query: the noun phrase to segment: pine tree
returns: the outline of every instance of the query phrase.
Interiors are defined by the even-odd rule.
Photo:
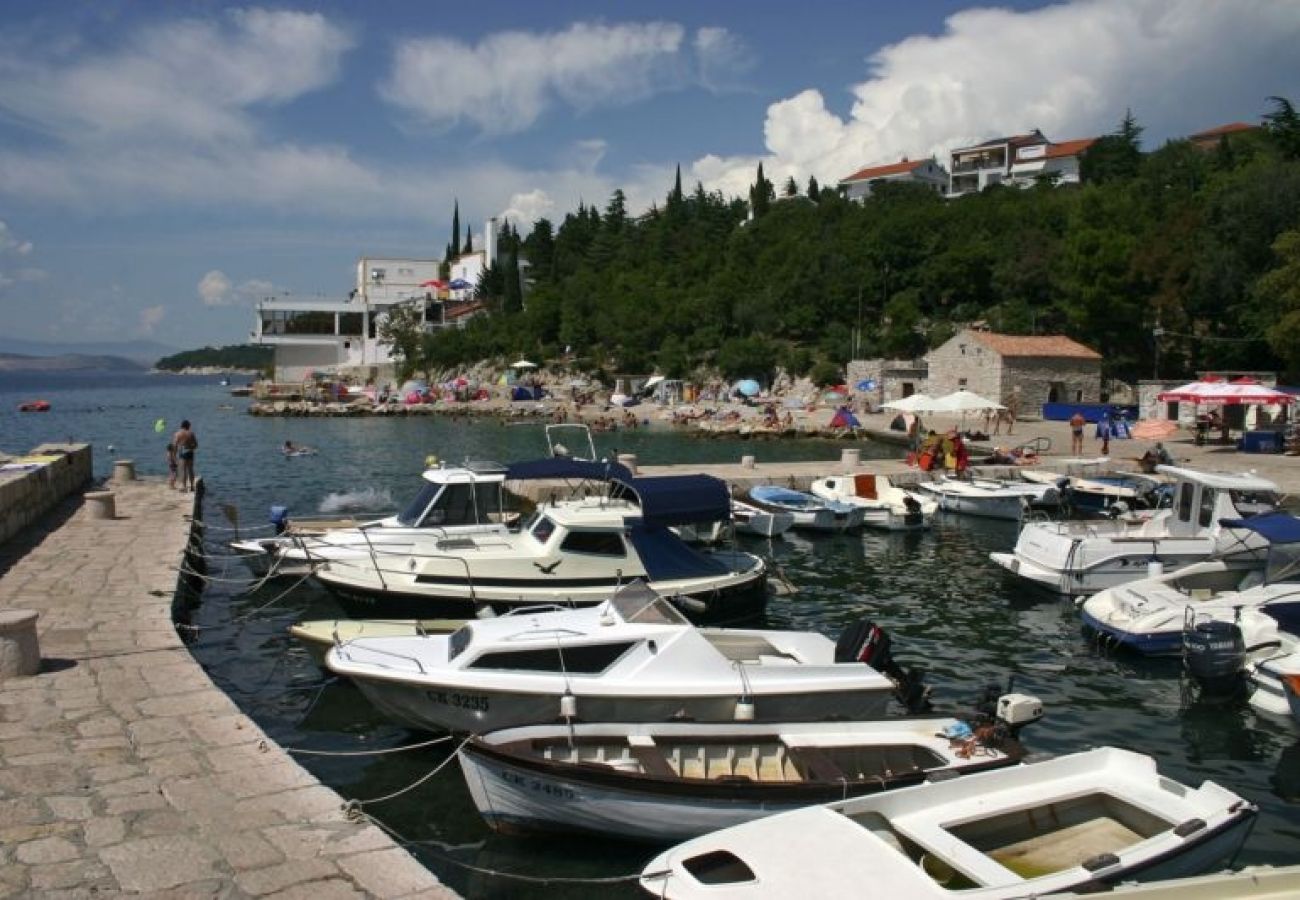
[[[789,197],[797,196],[798,192],[798,186],[792,174],[788,178],[784,188],[784,196]]]
[[[765,178],[762,162],[760,161],[757,172],[756,181],[750,191],[750,206],[754,219],[759,218],[767,212],[774,197],[773,184]]]
[[[458,198],[455,202],[452,227],[452,240],[451,251],[453,255],[459,256],[462,251],[459,244],[460,234]]]
[[[473,253],[472,244],[472,232],[471,228],[468,224],[466,227],[464,244],[461,253],[467,255]]]
[[[820,187],[815,176],[810,176],[807,188],[807,196],[815,202],[819,201],[821,192]]]

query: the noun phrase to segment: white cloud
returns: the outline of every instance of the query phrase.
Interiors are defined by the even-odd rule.
[[[230,302],[232,291],[232,284],[229,278],[219,270],[211,270],[202,277],[197,286],[197,292],[203,303],[208,306],[224,306]]]
[[[820,92],[811,89],[770,105],[764,127],[766,173],[774,181],[793,174],[799,182],[812,173],[827,185],[866,165],[944,153],[955,146],[1003,134],[1021,133],[1037,128],[1056,141],[1111,132],[1131,107],[1152,143],[1234,120],[1258,120],[1268,94],[1294,95],[1300,88],[1300,68],[1295,65],[1295,47],[1300,39],[1300,4],[1247,0],[1227,4],[1211,0],[1076,0],[1023,12],[1000,8],[969,9],[949,17],[939,35],[911,37],[883,48],[869,58],[869,78],[852,88],[854,103],[846,119],[829,111]],[[709,156],[696,161],[694,170],[728,193],[751,182],[758,156],[723,160]]]
[[[541,218],[551,218],[556,210],[556,203],[544,190],[537,189],[526,193],[517,193],[510,197],[506,207],[498,215],[499,219],[508,220],[523,234],[527,233],[534,222]]]
[[[756,63],[755,57],[746,43],[730,30],[720,27],[705,27],[697,30],[694,40],[700,83],[711,90],[717,91],[734,90],[741,86],[741,76],[752,70]]]
[[[10,117],[76,146],[148,138],[152,141],[250,140],[257,129],[248,111],[256,106],[284,104],[335,80],[341,57],[353,41],[343,29],[316,13],[246,9],[229,11],[223,19],[188,19],[139,30],[120,50],[96,53],[79,44],[29,44],[13,38],[0,45],[0,109]]]
[[[140,333],[147,335],[154,334],[158,326],[166,316],[167,311],[164,305],[154,305],[140,310],[138,323]]]
[[[388,101],[439,128],[467,122],[488,133],[508,133],[526,130],[557,100],[579,110],[623,105],[684,84],[683,27],[671,22],[619,24],[576,23],[561,31],[538,33],[515,31],[491,34],[474,46],[446,36],[406,40],[397,45],[391,74],[379,90]]]
[[[24,256],[30,254],[33,248],[32,242],[20,238],[14,234],[5,221],[0,220],[0,253],[11,253]]]

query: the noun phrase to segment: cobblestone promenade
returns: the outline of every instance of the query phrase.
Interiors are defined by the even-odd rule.
[[[115,484],[117,518],[94,519],[76,496],[0,548],[0,606],[36,610],[43,667],[37,677],[0,679],[0,897],[207,897],[236,898],[455,897],[434,876],[374,826],[346,820],[341,798],[290,759],[208,679],[178,638],[170,618],[194,495],[171,491],[159,479]]]

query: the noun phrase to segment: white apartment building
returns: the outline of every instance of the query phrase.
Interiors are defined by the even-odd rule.
[[[937,193],[944,194],[949,190],[949,173],[932,158],[912,161],[905,158],[896,163],[881,165],[865,168],[839,181],[838,185],[847,199],[861,202],[870,196],[876,184],[884,182],[903,182],[918,183],[931,188]]]

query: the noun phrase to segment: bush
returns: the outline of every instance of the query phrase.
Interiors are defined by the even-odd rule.
[[[814,365],[809,376],[812,381],[820,387],[825,387],[837,385],[843,383],[843,376],[839,366],[829,360],[821,360]]]

